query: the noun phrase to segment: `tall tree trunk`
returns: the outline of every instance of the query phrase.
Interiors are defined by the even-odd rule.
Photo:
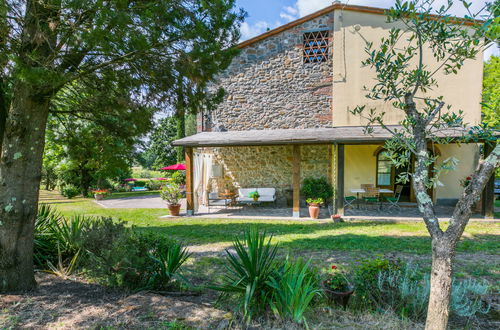
[[[37,212],[38,196],[40,183],[45,129],[49,107],[48,100],[35,97],[31,86],[18,81],[14,89],[13,97],[4,135],[0,163],[0,291],[28,290],[34,288],[36,284],[33,269],[33,239],[34,222]]]
[[[85,166],[87,165],[87,161],[83,162],[80,168],[80,187],[83,197],[87,197],[89,191],[91,179],[89,171]]]
[[[176,124],[177,132],[176,139],[180,139],[184,137],[185,137],[185,110],[182,108],[178,108],[175,116],[176,118]],[[184,148],[182,147],[176,147],[177,157],[177,162],[180,163],[184,162]]]
[[[3,138],[5,132],[5,128],[8,112],[7,103],[8,105],[7,98],[7,94],[5,89],[3,80],[0,77],[0,150],[1,150]]]
[[[454,244],[443,238],[434,238],[432,244],[432,263],[430,283],[430,293],[425,330],[446,330],[449,317],[450,298],[452,287],[452,261],[454,252]]]

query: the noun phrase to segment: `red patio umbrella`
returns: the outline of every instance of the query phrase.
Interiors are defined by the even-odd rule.
[[[184,164],[180,163],[177,164],[173,165],[172,165],[165,167],[161,168],[161,170],[186,170],[186,168]]]

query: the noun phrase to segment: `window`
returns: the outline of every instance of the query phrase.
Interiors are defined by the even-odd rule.
[[[378,153],[377,158],[377,186],[388,186],[392,185],[392,162],[387,155],[386,151],[382,151]]]
[[[323,62],[328,59],[329,45],[329,31],[327,30],[319,31],[309,32],[303,33],[303,57],[304,63],[310,63]]]

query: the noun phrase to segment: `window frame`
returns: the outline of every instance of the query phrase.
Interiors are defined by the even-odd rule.
[[[331,30],[328,28],[323,28],[319,29],[309,30],[302,31],[302,52],[303,64],[310,64],[323,63],[327,62],[330,58],[331,54]],[[322,48],[326,48],[326,51],[322,51],[318,56],[318,52],[315,53],[314,52],[316,50],[321,50]],[[321,35],[321,39],[318,39],[318,35],[322,34]],[[323,40],[325,42],[325,46],[322,45]],[[309,50],[315,54],[308,53]],[[314,37],[310,37],[314,34],[317,35]],[[306,35],[308,38],[307,40]]]
[[[392,188],[394,185],[395,168],[390,159],[388,160],[380,160],[380,156],[385,152],[387,152],[386,148],[382,148],[377,152],[376,159],[376,185],[377,187],[388,188]],[[388,162],[390,165],[390,173],[381,172],[385,174],[390,174],[390,181],[389,185],[383,185],[379,184],[379,162],[381,161]]]

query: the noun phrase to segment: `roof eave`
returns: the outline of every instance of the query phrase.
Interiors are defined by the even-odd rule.
[[[328,13],[335,10],[342,10],[381,15],[385,15],[385,13],[388,9],[366,6],[350,5],[339,3],[335,3],[327,7],[298,19],[254,37],[237,44],[236,47],[240,49],[277,34],[301,24],[310,20]],[[470,20],[463,18],[455,17],[454,21],[463,23],[465,25],[472,25],[485,22],[481,20]],[[440,16],[435,15],[431,15],[431,17],[436,18]]]

